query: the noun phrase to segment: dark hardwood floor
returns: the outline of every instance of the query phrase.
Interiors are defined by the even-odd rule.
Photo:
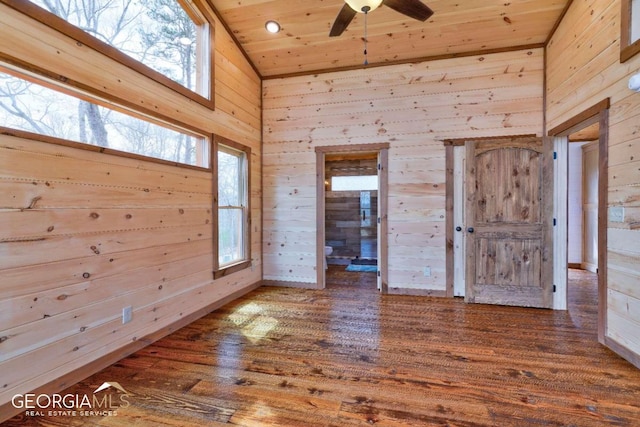
[[[263,287],[142,350],[64,392],[89,395],[104,382],[118,382],[126,391],[130,407],[117,409],[117,417],[16,417],[5,426],[45,425],[50,426],[102,425],[107,426],[344,426],[367,425],[402,426],[640,426],[640,371],[597,343],[595,275],[571,270],[570,308],[567,312],[482,305],[467,305],[462,300],[403,296],[381,296],[375,289],[375,274],[342,272],[343,267],[331,266],[326,291]]]

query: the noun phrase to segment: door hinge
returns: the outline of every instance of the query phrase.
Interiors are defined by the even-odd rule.
[[[556,160],[557,160],[557,152],[554,151],[553,154],[553,159]]]
[[[377,217],[377,223],[380,224],[381,224],[381,217]]]
[[[380,277],[381,275],[381,274],[380,270],[377,270],[377,276]]]
[[[553,218],[553,226],[556,226],[557,225],[557,221],[556,218]]]
[[[553,293],[556,293],[556,285],[553,285]]]
[[[379,162],[377,165],[377,170],[381,171],[379,170],[383,169],[381,168],[381,164]]]

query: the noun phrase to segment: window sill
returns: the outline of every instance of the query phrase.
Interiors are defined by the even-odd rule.
[[[635,56],[636,54],[640,53],[640,40],[638,40],[633,43],[621,49],[620,56],[620,62],[623,63]]]
[[[224,277],[228,275],[245,269],[251,266],[251,260],[245,260],[237,263],[225,266],[213,272],[213,276],[214,280]]]

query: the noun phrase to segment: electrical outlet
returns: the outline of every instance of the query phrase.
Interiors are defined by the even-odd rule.
[[[609,208],[609,221],[612,222],[624,222],[624,207],[620,206],[613,206]]]
[[[122,323],[124,324],[129,323],[132,319],[132,306],[127,306],[129,307],[124,307],[122,310]]]
[[[425,277],[430,277],[431,275],[431,271],[430,267],[424,267],[423,273]]]

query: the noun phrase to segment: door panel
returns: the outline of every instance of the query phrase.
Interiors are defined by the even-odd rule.
[[[550,244],[551,201],[549,194],[552,190],[552,175],[549,145],[539,138],[521,138],[472,141],[467,142],[467,195],[465,208],[467,232],[467,278],[465,298],[468,302],[538,307],[552,307],[552,261]]]

